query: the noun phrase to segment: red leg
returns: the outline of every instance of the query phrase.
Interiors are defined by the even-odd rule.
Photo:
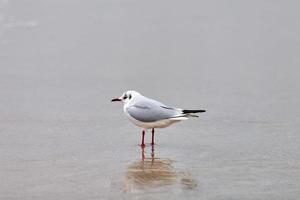
[[[152,140],[151,145],[154,145],[154,127],[152,130]]]
[[[146,147],[142,146],[141,145],[142,153],[142,158],[143,162],[145,159],[145,155],[144,148]]]
[[[152,145],[151,150],[151,158],[153,162],[155,158],[154,151],[154,145]]]
[[[142,137],[141,146],[144,147],[145,145],[144,140],[145,134],[145,130],[143,130],[142,133]]]

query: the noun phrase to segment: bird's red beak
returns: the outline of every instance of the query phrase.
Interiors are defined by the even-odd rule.
[[[119,101],[123,101],[119,98],[115,98],[110,101],[112,102]]]

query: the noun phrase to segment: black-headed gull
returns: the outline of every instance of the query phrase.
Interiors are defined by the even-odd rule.
[[[148,129],[152,129],[152,140],[151,144],[154,145],[154,128],[164,128],[169,126],[174,123],[186,120],[190,117],[198,117],[195,113],[205,112],[205,110],[188,110],[177,108],[170,107],[163,104],[155,100],[146,97],[135,91],[130,90],[122,94],[122,96],[118,98],[113,99],[110,101],[123,101],[124,105],[123,109],[125,114],[129,119],[133,123],[137,126],[143,128],[141,146],[145,146],[144,140],[145,130]]]

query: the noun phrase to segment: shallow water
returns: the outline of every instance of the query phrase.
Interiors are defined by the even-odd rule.
[[[299,3],[290,1],[286,2],[184,1],[147,2],[143,1],[93,1],[89,2],[71,1],[19,1],[1,0],[0,8],[0,199],[226,199],[299,199],[300,195],[300,105],[299,56],[300,48]],[[193,109],[207,109],[199,117],[156,131],[156,144],[153,149],[150,144],[150,134],[146,134],[147,146],[143,149],[139,147],[140,130],[129,123],[123,114],[121,104],[111,103],[110,99],[118,96],[127,89],[133,89],[171,106]]]

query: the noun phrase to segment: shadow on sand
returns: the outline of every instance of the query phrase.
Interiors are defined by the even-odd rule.
[[[173,166],[174,161],[169,159],[155,158],[154,145],[151,145],[151,153],[149,157],[145,156],[145,147],[141,147],[141,159],[134,162],[130,164],[127,168],[125,176],[125,192],[131,192],[136,190],[154,188],[162,187],[167,186],[179,186],[183,189],[187,190],[196,188],[197,184],[196,180],[192,178],[190,172],[184,172],[176,170]]]

